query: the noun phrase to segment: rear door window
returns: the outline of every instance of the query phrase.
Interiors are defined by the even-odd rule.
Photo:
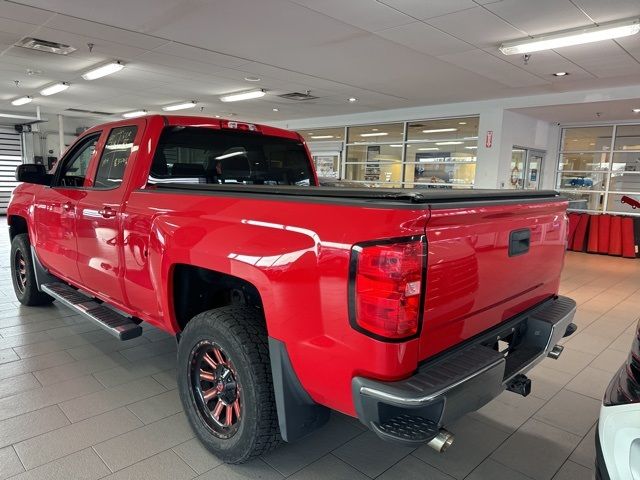
[[[164,130],[155,153],[149,178],[149,183],[186,183],[252,185],[289,185],[306,186],[314,184],[314,177],[305,148],[301,141],[249,132],[225,131],[194,127],[169,127]]]

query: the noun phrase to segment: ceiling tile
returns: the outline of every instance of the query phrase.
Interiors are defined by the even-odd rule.
[[[440,59],[457,66],[476,73],[500,83],[512,87],[520,87],[549,84],[549,82],[542,79],[482,50],[472,51],[437,57]]]
[[[158,47],[167,43],[166,40],[132,31],[82,19],[64,15],[57,15],[45,24],[49,28],[63,31],[96,39],[104,40],[115,43],[128,45],[143,50],[153,49]]]
[[[506,41],[521,38],[524,33],[510,25],[482,7],[478,7],[434,18],[426,21],[431,25],[444,31],[460,39],[473,44],[481,48],[496,46]]]
[[[502,1],[485,5],[486,8],[511,24],[530,35],[536,35],[545,34],[560,30],[584,26],[592,24],[588,17],[579,9],[568,0],[502,0]]]
[[[0,17],[32,24],[37,25],[41,25],[55,15],[55,14],[50,11],[33,8],[29,6],[20,5],[16,3],[3,1],[0,11]]]
[[[605,22],[625,19],[627,18],[640,16],[640,2],[636,0],[575,0],[573,1],[586,12],[595,22]]]
[[[389,28],[405,24],[411,22],[412,18],[386,5],[375,0],[291,0],[295,3],[306,7],[359,28],[369,31],[375,31]]]
[[[377,32],[376,35],[408,47],[426,54],[436,56],[445,54],[456,53],[474,49],[474,46],[460,40],[431,26],[419,21],[409,24]]]
[[[553,77],[552,74],[558,72],[569,72],[572,80],[587,78],[594,78],[589,73],[568,59],[564,57],[557,52],[552,50],[543,51],[532,53],[526,66],[521,55],[504,55],[496,48],[491,49],[486,49],[486,51],[508,62],[536,75],[546,78],[553,82],[567,80],[559,77]]]
[[[425,19],[439,16],[475,7],[478,5],[471,0],[381,0],[381,2],[418,19]]]
[[[163,53],[188,59],[223,67],[231,67],[229,68],[239,67],[248,63],[246,59],[231,56],[212,51],[205,49],[179,43],[171,42],[157,48],[153,50],[159,53]]]

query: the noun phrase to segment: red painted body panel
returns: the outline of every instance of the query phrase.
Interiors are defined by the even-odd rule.
[[[151,116],[143,120],[127,120],[91,129],[88,133],[141,122],[134,155],[130,158],[123,184],[116,190],[62,189],[23,184],[16,189],[8,213],[26,218],[38,255],[58,276],[127,312],[173,334],[179,330],[172,307],[172,275],[176,265],[187,264],[211,269],[244,279],[256,287],[262,299],[269,335],[284,342],[293,366],[305,390],[319,403],[354,416],[350,385],[355,375],[381,379],[402,379],[412,374],[420,361],[486,329],[556,293],[563,261],[566,231],[565,216],[566,202],[556,202],[432,209],[427,205],[395,205],[334,203],[299,197],[290,198],[210,192],[203,194],[158,189],[145,186],[152,159],[164,123],[219,129],[221,122],[211,118]],[[370,240],[426,234],[428,244],[427,291],[421,337],[397,344],[377,341],[351,328],[348,317],[348,276],[351,245]],[[532,245],[529,254],[509,259],[507,252],[509,232],[525,226],[532,228]],[[43,207],[44,198],[66,196],[74,202],[73,215],[58,216],[59,207]],[[41,210],[40,219],[49,214],[50,237],[34,225],[34,210]],[[99,219],[92,213],[107,203],[118,210],[114,219]],[[262,134],[300,139],[298,134],[260,125]]]

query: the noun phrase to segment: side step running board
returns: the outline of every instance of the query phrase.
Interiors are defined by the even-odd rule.
[[[142,335],[142,327],[130,318],[118,313],[95,301],[64,283],[50,283],[41,285],[41,290],[47,293],[66,306],[83,315],[107,331],[121,340],[128,340]]]

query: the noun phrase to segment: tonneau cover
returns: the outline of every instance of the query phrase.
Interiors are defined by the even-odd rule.
[[[513,200],[558,199],[559,193],[552,190],[508,190],[486,189],[412,189],[358,188],[292,186],[250,185],[186,184],[155,184],[154,188],[165,190],[189,190],[203,192],[237,193],[332,198],[341,198],[371,200],[389,200],[415,204],[434,203],[467,202],[475,202]]]

